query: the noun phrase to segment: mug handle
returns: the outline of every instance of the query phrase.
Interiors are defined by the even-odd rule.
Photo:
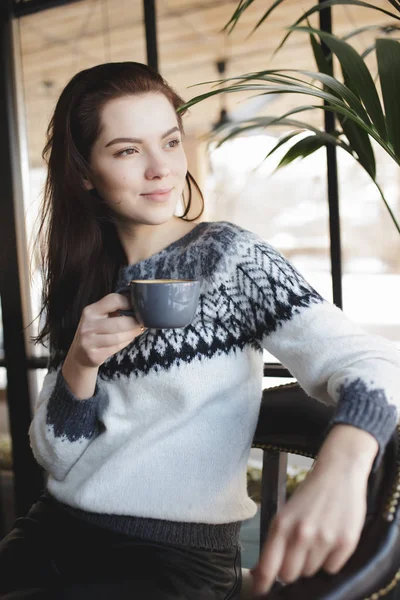
[[[136,318],[135,316],[135,312],[132,310],[119,310],[117,311],[120,316],[130,316],[134,318]],[[125,286],[125,287],[117,289],[115,292],[125,296],[129,296],[130,293],[129,286]]]

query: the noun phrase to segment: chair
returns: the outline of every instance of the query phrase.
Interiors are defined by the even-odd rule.
[[[387,599],[400,580],[400,534],[399,530],[400,468],[400,427],[394,433],[387,447],[378,469],[370,476],[368,484],[367,514],[359,543],[355,552],[338,574],[332,576],[321,570],[314,577],[300,579],[289,585],[277,585],[265,596],[265,600],[374,600]],[[260,530],[260,550],[263,545],[272,519],[285,500],[286,482],[287,454],[292,453],[315,458],[322,443],[329,423],[334,413],[334,408],[307,396],[298,384],[294,383],[264,390],[258,421],[252,446],[264,450],[261,487]],[[250,600],[251,576],[248,569],[242,569],[243,584],[240,600]]]

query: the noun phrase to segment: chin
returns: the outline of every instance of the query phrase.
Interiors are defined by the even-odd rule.
[[[173,220],[175,216],[174,212],[170,210],[166,211],[159,211],[159,214],[149,214],[149,213],[141,215],[126,215],[124,219],[125,223],[140,224],[154,226],[163,225]]]
[[[170,205],[152,207],[145,211],[141,215],[137,215],[142,221],[147,223],[150,225],[162,225],[174,219],[177,206],[174,202],[174,205],[168,204]]]

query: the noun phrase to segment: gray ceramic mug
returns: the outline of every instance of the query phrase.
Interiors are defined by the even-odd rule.
[[[146,280],[132,280],[129,285],[130,298],[135,319],[146,328],[155,329],[181,328],[190,324],[194,317],[198,305],[200,289],[200,281],[196,280],[166,279],[148,279]]]

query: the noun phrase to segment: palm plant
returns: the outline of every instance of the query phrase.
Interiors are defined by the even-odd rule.
[[[297,107],[281,115],[256,117],[229,128],[228,132],[220,137],[219,145],[232,138],[251,130],[280,125],[288,127],[292,130],[280,139],[267,157],[288,142],[294,142],[279,163],[278,167],[285,166],[300,157],[308,156],[321,147],[332,144],[349,153],[366,171],[376,186],[399,233],[400,226],[378,182],[375,157],[371,139],[375,140],[396,163],[400,166],[400,111],[396,95],[400,89],[400,42],[387,36],[379,37],[361,56],[347,40],[366,30],[375,28],[385,33],[400,30],[400,0],[388,0],[388,10],[360,0],[326,0],[311,8],[288,28],[288,32],[276,51],[280,49],[292,32],[299,31],[308,34],[317,66],[317,71],[294,69],[270,69],[214,82],[206,82],[224,86],[192,98],[185,106],[189,107],[215,94],[249,91],[258,95],[295,93],[311,98],[313,103]],[[354,5],[378,11],[391,18],[392,23],[384,28],[372,26],[359,28],[342,38],[310,26],[309,17],[327,7],[336,5]],[[304,121],[293,118],[300,113],[306,113],[312,110],[321,110],[334,113],[336,125],[331,131],[323,131]],[[255,0],[241,0],[225,29],[232,31],[244,12]],[[365,61],[366,56],[373,50],[376,54],[379,81],[375,83],[374,78]],[[275,0],[256,25],[253,31],[265,23],[270,15],[284,0]],[[342,79],[333,75],[333,55],[337,58],[341,67]]]

